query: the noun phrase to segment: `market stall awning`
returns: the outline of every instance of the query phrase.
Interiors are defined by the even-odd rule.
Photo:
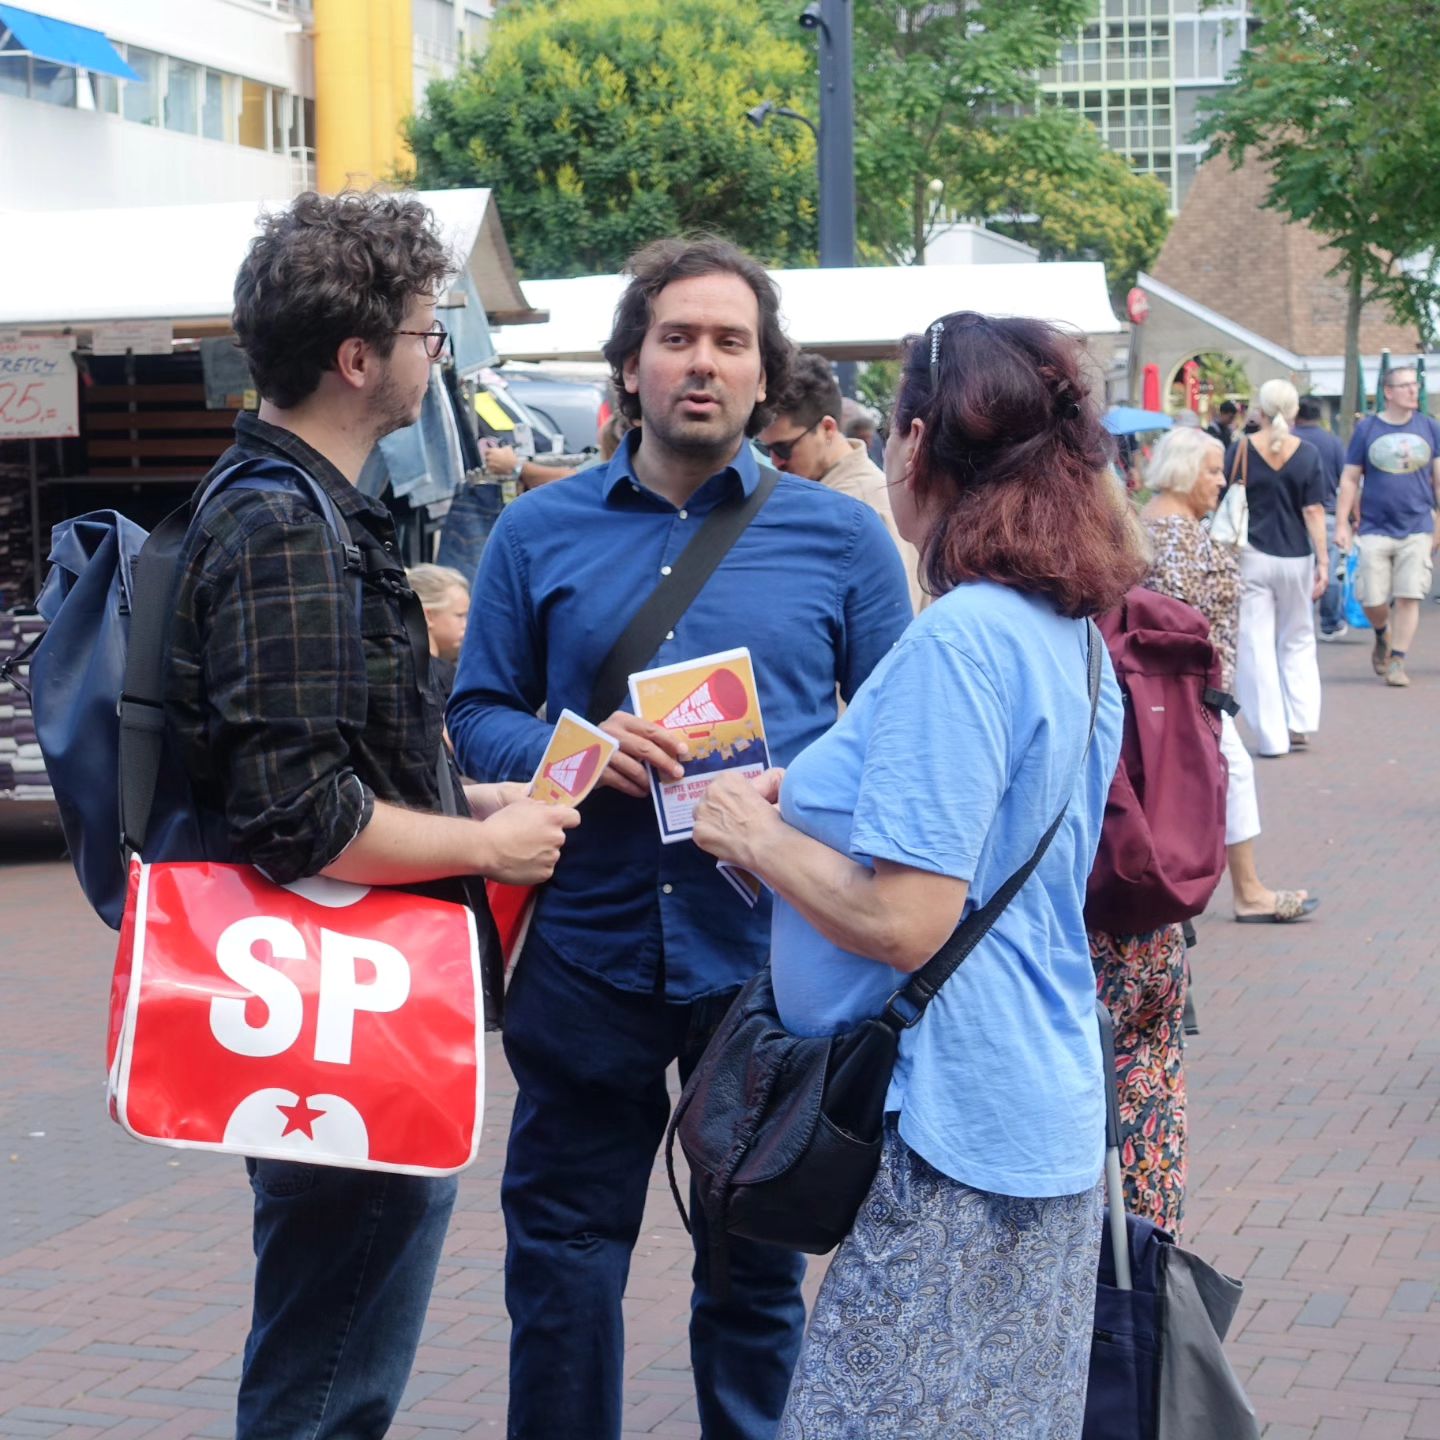
[[[17,47],[39,59],[138,82],[141,78],[123,59],[108,38],[101,31],[37,14],[14,6],[0,4],[0,26],[8,28]]]
[[[1087,336],[1119,334],[1123,328],[1110,307],[1103,264],[1091,262],[1038,263],[788,270],[770,271],[780,291],[782,314],[791,340],[835,360],[879,358],[891,353],[904,336],[918,333],[940,315],[968,309],[995,316],[1016,316],[1048,320]],[[496,336],[497,347],[506,358],[534,360],[595,360],[611,328],[615,306],[627,280],[623,275],[525,282],[532,303],[550,312],[550,321],[521,330],[501,329]]]
[[[286,199],[191,205],[67,211],[19,211],[0,214],[0,277],[0,326],[36,330],[84,329],[99,321],[172,320],[180,334],[228,332],[236,272],[256,231],[257,217],[261,211],[285,208]],[[434,213],[439,231],[475,290],[490,322],[514,325],[546,319],[522,291],[489,189],[417,192]]]

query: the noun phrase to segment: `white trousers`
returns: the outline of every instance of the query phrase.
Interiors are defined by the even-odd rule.
[[[1228,767],[1228,781],[1226,799],[1226,845],[1231,846],[1255,838],[1261,830],[1253,759],[1246,749],[1233,719],[1229,714],[1222,714],[1220,748]]]
[[[1311,734],[1320,728],[1321,692],[1311,595],[1314,578],[1314,557],[1277,557],[1246,548],[1239,554],[1242,585],[1235,684],[1242,717],[1264,756],[1289,753],[1289,731]]]

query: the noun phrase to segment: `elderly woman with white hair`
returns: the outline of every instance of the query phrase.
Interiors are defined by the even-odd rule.
[[[1256,409],[1259,428],[1253,435],[1242,435],[1228,451],[1224,468],[1231,484],[1244,484],[1248,501],[1248,543],[1239,554],[1242,585],[1239,642],[1236,666],[1236,695],[1261,757],[1278,757],[1305,746],[1320,722],[1321,692],[1312,605],[1328,585],[1328,548],[1325,529],[1323,467],[1318,451],[1290,431],[1298,411],[1299,394],[1288,381],[1275,379],[1261,386]]]
[[[1242,583],[1246,563],[1243,551],[1238,565],[1233,551],[1212,541],[1200,521],[1215,508],[1226,478],[1222,443],[1203,431],[1177,430],[1165,435],[1152,458],[1148,480],[1154,496],[1141,513],[1155,553],[1146,586],[1192,606],[1206,616],[1221,662],[1224,688],[1237,686],[1238,655],[1244,655],[1246,615]],[[1319,902],[1302,890],[1273,890],[1263,884],[1256,870],[1253,843],[1260,830],[1254,766],[1229,715],[1222,717],[1221,747],[1229,769],[1226,830],[1227,853],[1237,920],[1250,923],[1294,921],[1308,916]],[[1253,528],[1258,491],[1251,496]]]

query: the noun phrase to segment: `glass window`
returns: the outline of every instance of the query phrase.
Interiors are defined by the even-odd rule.
[[[207,70],[204,75],[200,122],[202,135],[209,139],[224,140],[229,138],[225,97],[227,77],[219,72]]]
[[[1175,156],[1176,202],[1177,206],[1183,204],[1198,167],[1198,156],[1180,153]]]
[[[125,81],[122,94],[123,112],[126,119],[149,125],[160,125],[160,56],[130,45],[127,49],[126,63],[140,76],[139,81]]]
[[[96,110],[110,114],[120,114],[120,82],[114,76],[91,74]]]
[[[1102,79],[1101,55],[1102,51],[1101,42],[1098,36],[1085,38],[1082,45],[1083,77],[1086,81],[1096,82]]]
[[[1196,78],[1196,60],[1195,56],[1196,28],[1193,22],[1177,23],[1175,29],[1175,78],[1184,80]]]
[[[1219,41],[1220,23],[1213,20],[1203,20],[1197,27],[1197,54],[1196,77],[1205,79],[1220,78],[1219,61]]]
[[[1245,46],[1245,39],[1243,22],[1228,22],[1223,25],[1221,32],[1221,40],[1220,73],[1224,76],[1228,76],[1237,64]]]
[[[170,58],[166,65],[166,83],[164,109],[166,129],[189,134],[199,134],[198,109],[200,85],[200,68],[191,63]]]
[[[305,98],[300,102],[302,111],[303,129],[302,144],[313,150],[316,143],[315,101],[311,98]]]
[[[0,93],[27,96],[29,92],[29,76],[30,58],[28,54],[17,54],[0,52]]]
[[[290,119],[291,109],[287,92],[280,90],[271,90],[269,95],[270,101],[270,148],[277,153],[287,153],[290,143]]]
[[[262,150],[268,149],[267,125],[268,111],[268,87],[246,78],[238,81],[239,95],[237,136],[239,145]]]
[[[77,102],[76,70],[72,67],[61,65],[35,57],[32,63],[32,98],[67,107],[74,108]]]

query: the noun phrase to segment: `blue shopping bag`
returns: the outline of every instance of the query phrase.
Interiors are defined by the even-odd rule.
[[[1361,629],[1370,629],[1370,623],[1355,594],[1355,581],[1359,560],[1358,549],[1353,546],[1344,559],[1344,575],[1342,601],[1345,622],[1352,628]]]

